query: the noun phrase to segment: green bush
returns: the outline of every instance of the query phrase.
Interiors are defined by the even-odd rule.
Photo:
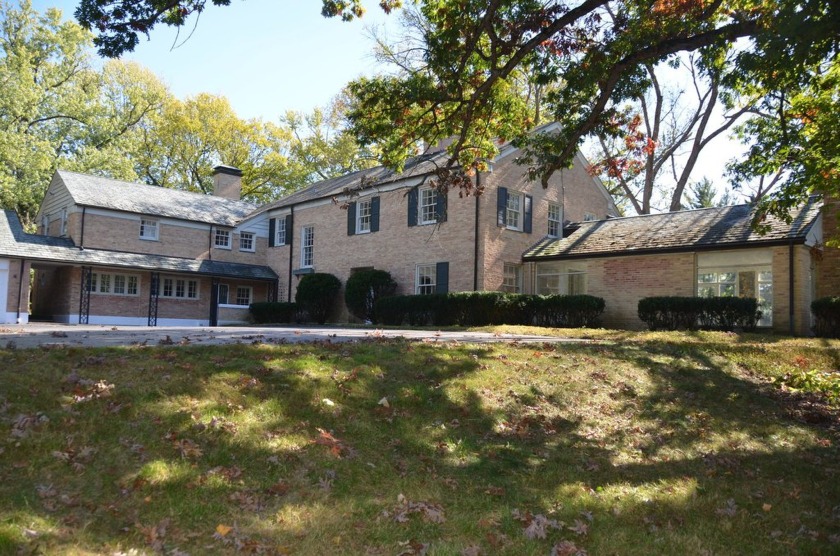
[[[345,286],[345,302],[351,314],[366,322],[376,322],[374,307],[377,300],[386,297],[394,295],[397,285],[389,272],[382,270],[369,269],[355,272],[349,277]]]
[[[271,323],[290,323],[298,320],[298,307],[295,303],[277,302],[255,302],[250,305],[249,309],[253,322],[258,324]]]
[[[652,330],[674,330],[683,329],[694,330],[698,329],[731,331],[738,327],[748,330],[754,330],[761,315],[758,309],[758,301],[754,298],[722,297],[650,297],[641,299],[638,304],[638,316]]]
[[[811,309],[815,318],[814,333],[819,337],[840,338],[840,297],[824,297],[813,301],[811,305]]]
[[[296,291],[295,300],[299,307],[306,312],[308,319],[320,324],[324,324],[335,306],[338,294],[341,288],[341,281],[335,276],[328,273],[314,273],[305,275],[301,278]]]
[[[408,324],[414,326],[480,326],[502,324],[534,324],[542,326],[567,327],[593,326],[604,309],[605,304],[603,299],[590,296],[541,296],[492,292],[459,292],[444,294],[396,296],[379,300],[376,304],[376,315],[379,322],[391,325]]]

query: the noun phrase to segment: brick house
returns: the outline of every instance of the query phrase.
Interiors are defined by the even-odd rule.
[[[56,172],[38,213],[38,234],[25,233],[16,215],[8,210],[0,221],[0,309],[0,322],[28,322],[30,309],[33,317],[68,323],[162,325],[211,325],[246,321],[251,301],[292,300],[300,277],[311,272],[330,272],[345,281],[355,269],[371,267],[390,271],[402,293],[482,290],[531,291],[532,277],[521,254],[543,236],[561,235],[565,221],[603,219],[618,214],[611,198],[601,183],[586,172],[587,164],[579,154],[575,167],[556,173],[547,188],[528,181],[515,161],[517,149],[505,144],[489,170],[472,178],[484,194],[460,198],[456,190],[442,195],[430,183],[447,154],[434,151],[410,160],[402,174],[379,167],[320,182],[260,208],[240,201],[241,171],[223,166],[216,168],[214,195],[197,194],[62,171]],[[349,318],[343,306],[334,320]]]
[[[840,294],[840,249],[824,247],[823,241],[837,231],[836,203],[826,203],[826,211],[816,196],[792,214],[790,224],[771,216],[766,220],[767,232],[761,235],[751,228],[752,206],[743,205],[622,218],[582,223],[574,232],[561,239],[545,238],[526,251],[523,258],[536,278],[536,293],[587,293],[605,298],[606,306],[603,322],[606,326],[618,328],[641,328],[645,325],[637,317],[637,304],[642,297],[657,296],[731,295],[757,298],[764,312],[759,326],[786,333],[808,335],[812,327],[810,302],[817,297]]]

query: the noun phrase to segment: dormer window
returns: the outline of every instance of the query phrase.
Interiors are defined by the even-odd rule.
[[[158,240],[158,221],[153,219],[149,219],[143,218],[140,222],[140,227],[139,238],[145,240],[152,240],[154,241]]]

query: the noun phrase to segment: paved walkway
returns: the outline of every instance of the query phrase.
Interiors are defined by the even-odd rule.
[[[483,343],[492,342],[587,342],[587,340],[567,339],[548,336],[500,334],[462,331],[441,331],[334,327],[330,326],[296,327],[163,327],[68,325],[48,323],[31,323],[24,325],[0,325],[0,349],[22,349],[43,346],[86,346],[93,347],[150,345],[209,345],[239,343],[288,343],[318,341],[345,342],[376,338],[404,338],[418,341]]]

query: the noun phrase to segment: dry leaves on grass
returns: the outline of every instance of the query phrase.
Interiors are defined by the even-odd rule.
[[[402,494],[399,494],[397,499],[398,503],[391,511],[385,510],[381,515],[386,518],[390,518],[399,523],[407,523],[412,515],[420,515],[424,521],[437,524],[444,523],[446,520],[443,507],[441,505],[425,501],[411,501]]]
[[[515,508],[512,512],[512,517],[516,520],[521,522],[523,526],[523,534],[528,538],[532,540],[537,539],[546,539],[548,531],[552,529],[562,530],[562,525],[555,520],[552,520],[541,514],[535,515],[528,511],[522,512]]]
[[[21,414],[16,416],[13,421],[10,433],[10,438],[14,440],[22,439],[26,437],[31,433],[36,431],[49,422],[49,418],[42,411],[34,414]]]
[[[319,434],[313,441],[314,444],[319,445],[326,446],[332,455],[339,458],[345,457],[349,458],[355,456],[355,450],[344,442],[333,435],[332,433],[320,428],[317,429]]]
[[[400,550],[397,554],[397,556],[425,556],[431,546],[427,543],[422,543],[414,539],[406,541],[402,541],[398,543]]]
[[[587,551],[578,547],[572,542],[567,540],[563,540],[554,545],[551,551],[551,556],[587,556]]]

